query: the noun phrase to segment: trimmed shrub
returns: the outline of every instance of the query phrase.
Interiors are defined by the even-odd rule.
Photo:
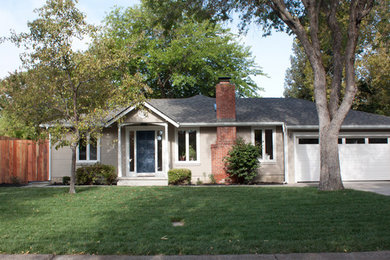
[[[69,185],[71,177],[70,179],[70,176],[63,176],[62,179],[62,184],[65,185]]]
[[[117,179],[117,175],[113,166],[109,165],[99,164],[99,163],[94,165],[84,166],[81,167],[76,170],[76,184],[81,185],[103,184],[107,185],[111,185],[115,183]]]
[[[191,182],[191,170],[187,169],[172,169],[168,171],[168,183],[171,185],[190,184]]]
[[[238,138],[235,144],[224,159],[226,170],[232,180],[241,184],[247,184],[252,182],[257,175],[257,170],[260,166],[260,163],[258,159],[260,155],[259,147],[257,147],[250,143],[246,143],[242,138]]]

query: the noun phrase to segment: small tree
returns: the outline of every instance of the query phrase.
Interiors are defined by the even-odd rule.
[[[250,143],[246,143],[242,138],[238,138],[235,144],[224,159],[226,170],[230,176],[236,179],[238,183],[245,183],[243,184],[251,183],[258,173],[257,171],[260,166],[260,163],[258,159],[260,155],[259,147],[254,145]]]
[[[47,0],[44,6],[36,10],[38,18],[32,22],[28,23],[29,32],[20,34],[12,33],[9,40],[19,46],[25,47],[28,51],[21,56],[25,72],[16,72],[1,82],[0,87],[1,106],[5,111],[17,117],[30,122],[36,126],[45,122],[50,126],[49,130],[52,135],[52,141],[59,146],[69,146],[72,152],[72,159],[70,189],[69,193],[75,193],[76,150],[80,141],[88,135],[95,137],[99,134],[110,112],[120,107],[137,104],[143,100],[143,94],[147,88],[137,76],[130,76],[126,73],[128,60],[134,58],[130,46],[121,50],[112,49],[113,43],[110,39],[98,40],[96,28],[85,22],[85,15],[78,10],[75,5],[78,1],[66,0]],[[91,46],[87,51],[77,51],[73,49],[72,42],[76,39],[81,40],[88,36],[94,40]]]

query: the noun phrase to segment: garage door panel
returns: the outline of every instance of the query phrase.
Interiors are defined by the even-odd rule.
[[[390,180],[390,144],[340,144],[339,147],[340,163],[342,179],[346,181],[359,180]],[[319,181],[320,162],[319,157],[319,145],[314,144],[310,145],[302,145],[297,142],[296,149],[296,181]]]

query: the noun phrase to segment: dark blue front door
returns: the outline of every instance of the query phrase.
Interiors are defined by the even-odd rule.
[[[136,137],[137,139],[136,144],[137,142],[137,153],[136,151],[137,159],[137,173],[150,173],[155,172],[155,131],[137,131]]]

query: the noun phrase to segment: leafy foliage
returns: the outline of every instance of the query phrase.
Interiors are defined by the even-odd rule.
[[[224,159],[226,169],[231,178],[235,180],[239,183],[251,183],[258,174],[257,170],[260,166],[260,163],[258,159],[260,155],[259,147],[254,145],[250,143],[246,143],[242,138],[238,138],[235,144]]]
[[[191,183],[191,170],[187,169],[172,169],[168,171],[168,182],[170,185],[189,184]]]
[[[97,43],[97,28],[86,23],[84,14],[76,8],[74,0],[47,0],[44,6],[36,10],[38,18],[28,24],[29,32],[18,34],[14,33],[7,39],[19,46],[25,47],[27,51],[21,57],[25,72],[15,72],[1,82],[0,88],[2,92],[0,105],[6,112],[14,117],[37,127],[43,123],[48,124],[52,138],[52,142],[60,146],[70,146],[72,153],[72,163],[70,193],[75,193],[74,187],[76,160],[76,148],[79,141],[88,134],[94,137],[98,136],[107,117],[111,111],[131,105],[137,105],[144,100],[144,94],[150,90],[142,81],[139,75],[126,73],[129,60],[135,59],[131,47],[126,45],[123,49],[114,49],[115,43],[112,39],[107,38]],[[76,39],[82,40],[89,37],[93,40],[90,48],[85,51],[74,50],[71,43]]]
[[[390,30],[388,21],[390,18],[390,6],[389,2],[383,1],[378,1],[371,12],[361,31],[361,38],[357,47],[358,56],[356,56],[357,84],[358,91],[354,100],[352,107],[358,110],[386,115],[390,115],[390,69],[389,34]],[[293,55],[291,58],[291,66],[286,72],[284,96],[289,97],[302,98],[308,100],[314,101],[314,78],[311,66],[302,46],[299,42],[295,42],[293,48]],[[323,34],[322,43],[326,53],[331,53],[330,34]],[[327,67],[330,72],[328,77],[332,76],[330,68],[331,64],[328,56],[324,61]],[[328,78],[328,87],[329,89],[331,80]]]
[[[200,20],[193,16],[188,16],[182,13],[182,9],[175,9],[175,16],[180,17],[176,21],[169,19],[169,24],[158,22],[158,16],[162,13],[158,13],[146,3],[138,7],[124,9],[115,9],[106,17],[102,39],[115,39],[115,49],[122,50],[129,45],[134,46],[133,51],[138,55],[137,59],[129,61],[128,66],[130,71],[134,73],[139,72],[153,90],[151,97],[188,97],[198,94],[209,96],[215,96],[215,86],[220,76],[227,75],[232,77],[232,82],[235,83],[239,94],[247,96],[257,96],[261,90],[249,76],[254,75],[262,75],[261,70],[256,66],[248,48],[242,46],[236,40],[236,35],[216,24],[207,20]]]
[[[96,165],[83,166],[77,169],[76,172],[76,183],[80,185],[81,185],[104,184],[109,185],[116,183],[117,177],[117,175],[114,167],[110,165],[98,164],[94,164]]]

